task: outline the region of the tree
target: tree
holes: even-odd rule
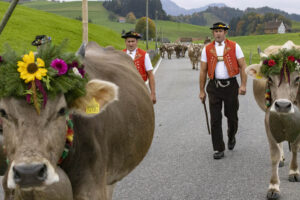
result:
[[[118,19],[116,15],[112,12],[109,12],[108,19],[111,21],[117,21]]]
[[[143,18],[140,18],[136,24],[135,31],[142,34],[143,39],[146,39],[146,17],[141,17]],[[148,22],[149,30],[148,35],[149,33],[149,38],[153,38],[155,37],[156,29],[155,23],[149,18],[148,17]]]
[[[126,22],[128,23],[135,24],[136,20],[136,18],[133,12],[129,12],[126,17]]]

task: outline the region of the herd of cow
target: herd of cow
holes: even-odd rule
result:
[[[175,52],[176,58],[185,57],[186,52],[188,51],[188,55],[192,65],[192,69],[194,69],[198,70],[200,65],[200,62],[201,52],[206,43],[204,44],[200,44],[192,43],[188,44],[184,43],[162,43],[159,49],[161,57],[164,58],[166,53],[169,60],[170,59],[171,59],[173,53]]]
[[[146,87],[137,71],[131,58],[122,52],[109,48],[103,48],[90,41],[81,53],[82,59],[91,80],[86,85],[87,95],[74,100],[74,104],[67,106],[64,95],[60,95],[48,102],[41,114],[37,115],[35,109],[23,99],[12,97],[0,98],[0,115],[3,122],[3,139],[0,134],[0,146],[5,147],[5,157],[9,159],[8,166],[3,181],[3,185],[6,200],[111,200],[115,184],[128,174],[139,164],[146,154],[151,144],[154,131],[154,114],[153,105]],[[300,143],[300,72],[300,58],[298,58],[298,69],[289,73],[271,74],[263,79],[260,74],[263,62],[248,67],[245,73],[254,78],[253,90],[256,102],[265,113],[265,125],[269,143],[272,166],[272,174],[267,195],[268,200],[279,199],[279,184],[278,167],[283,165],[284,158],[282,146],[282,141],[288,140],[291,144],[292,158],[290,163],[289,180],[293,182],[300,182],[300,175],[297,162],[297,154]],[[58,166],[57,161],[60,157],[65,144],[66,120],[65,115],[66,109],[73,113],[74,131],[74,143],[65,161]],[[191,45],[165,44],[160,48],[166,48],[160,52],[177,51],[176,57],[184,56],[188,48],[190,59],[195,57],[195,64],[199,59],[203,45]],[[300,47],[289,41],[282,46],[271,46],[261,53],[261,57],[267,57],[284,49],[294,49],[300,53]],[[100,104],[100,114],[87,116],[84,109],[92,99]],[[266,89],[268,89],[271,97],[270,106],[266,108]],[[4,152],[0,150],[0,160],[3,160]],[[287,59],[295,61],[295,58],[291,56]],[[289,78],[283,81],[284,75]],[[0,162],[0,167],[4,164]]]

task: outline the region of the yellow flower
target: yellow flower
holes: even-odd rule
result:
[[[34,54],[31,50],[30,53],[23,56],[23,61],[18,61],[17,65],[18,67],[18,72],[20,72],[20,78],[26,81],[24,82],[27,83],[36,79],[41,80],[44,75],[45,77],[47,73],[47,69],[43,68],[45,67],[45,64],[43,60],[39,58],[38,57],[35,63],[35,59]]]

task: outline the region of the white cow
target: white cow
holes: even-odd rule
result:
[[[290,164],[289,181],[294,182],[300,182],[300,178],[297,160],[297,152],[299,148],[300,140],[300,104],[299,87],[300,81],[299,71],[294,71],[289,74],[289,80],[285,74],[280,73],[261,77],[261,71],[263,63],[259,64],[253,64],[246,69],[246,73],[250,76],[254,78],[253,86],[253,90],[256,102],[263,111],[265,111],[265,127],[268,139],[272,164],[272,173],[267,196],[268,200],[279,199],[280,195],[279,186],[280,182],[278,174],[278,167],[279,165],[283,166],[284,158],[283,150],[281,142],[285,140],[291,142],[292,158]],[[270,54],[276,54],[282,49],[290,50],[294,48],[300,51],[300,46],[296,46],[293,42],[289,41],[282,46],[270,46],[262,53],[260,55],[267,58]],[[270,102],[270,106],[266,108],[266,101]]]

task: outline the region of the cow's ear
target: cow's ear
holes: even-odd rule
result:
[[[86,86],[86,95],[77,99],[73,102],[71,106],[71,110],[78,114],[86,116],[93,116],[100,113],[101,112],[111,103],[117,100],[118,100],[118,86],[115,84],[111,82],[95,79],[90,81],[89,81]]]
[[[260,69],[262,64],[253,64],[249,66],[248,66],[245,71],[247,75],[255,79],[260,79],[264,78],[260,75]]]

